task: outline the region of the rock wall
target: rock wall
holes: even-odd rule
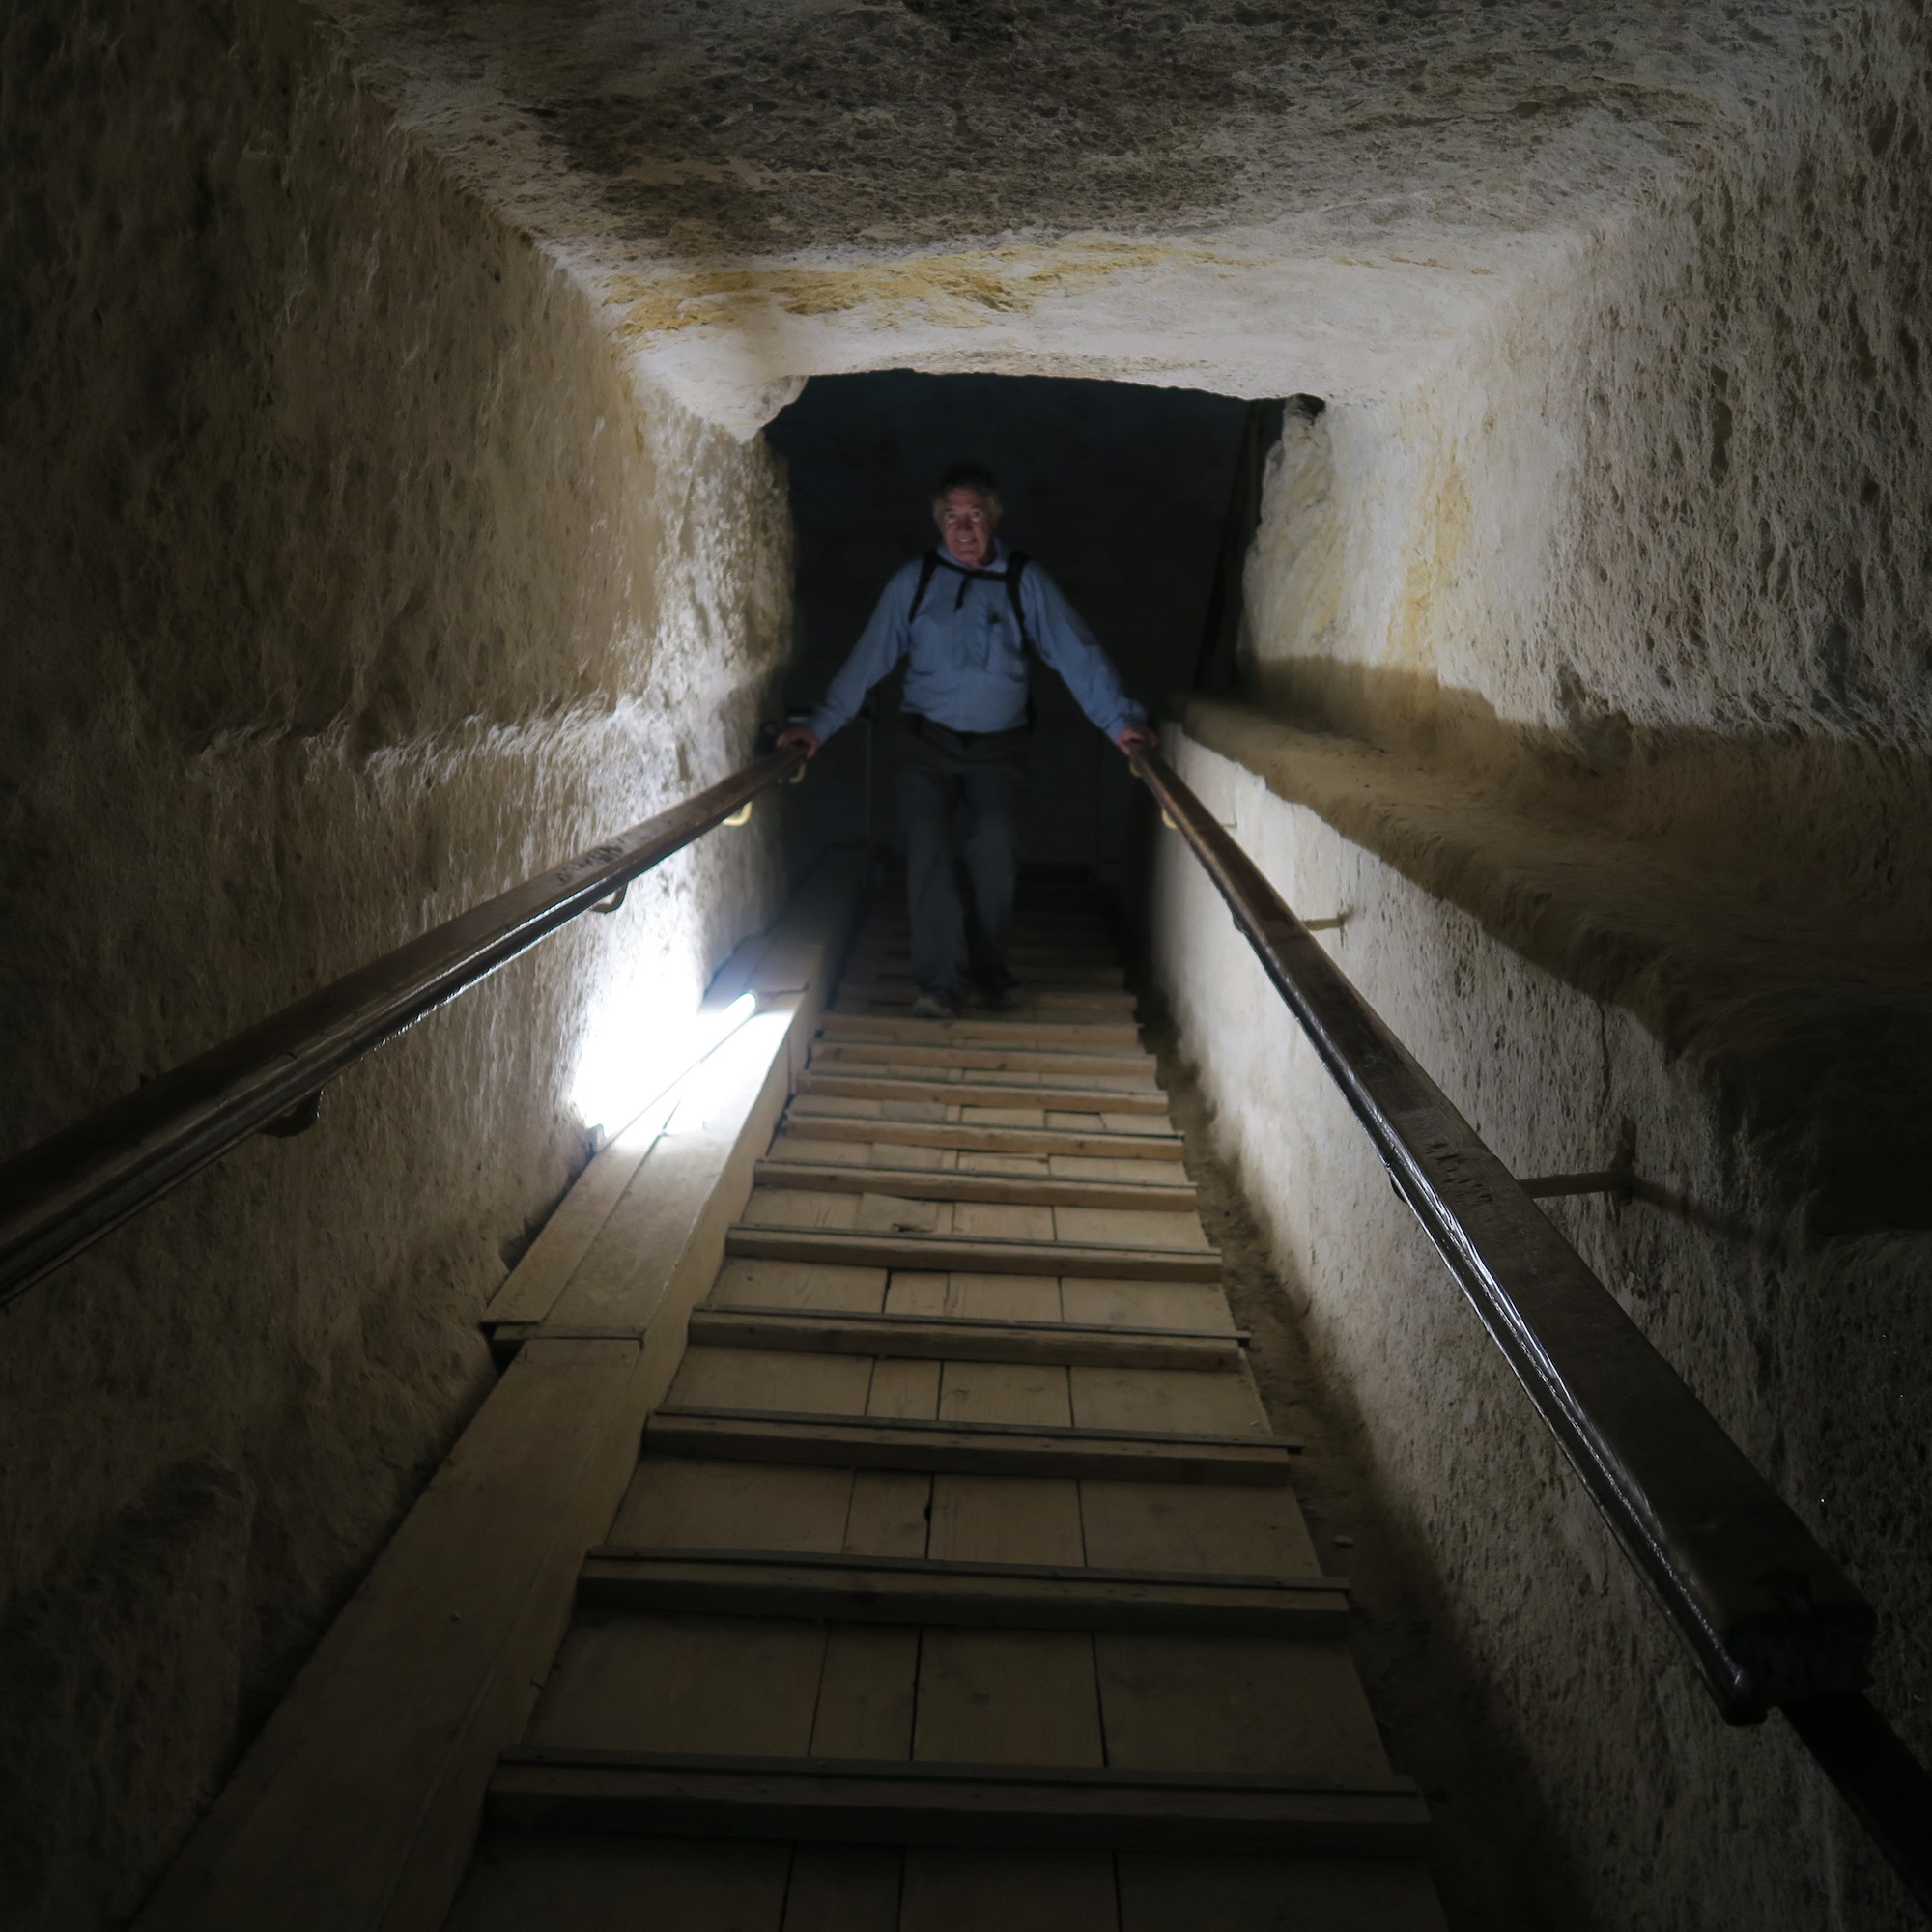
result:
[[[315,985],[719,776],[740,759],[788,636],[790,530],[775,462],[636,390],[581,290],[519,234],[449,186],[351,79],[336,45],[280,0],[187,8],[29,3],[0,19],[1,554],[7,590],[7,698],[0,715],[0,1003],[8,1020],[0,1151],[14,1152]],[[0,1315],[0,1456],[6,1565],[0,1640],[0,1923],[81,1932],[128,1911],[491,1379],[473,1318],[586,1153],[571,1082],[580,1054],[627,1016],[678,1018],[728,947],[770,918],[781,888],[765,821],[700,845],[634,891],[623,913],[554,940],[333,1084],[314,1133],[249,1144]]]
[[[1634,1149],[1638,1199],[1550,1201],[1546,1209],[1883,1611],[1876,1698],[1922,1752],[1932,1542],[1923,1490],[1932,1270],[1923,1098],[1932,1034],[1921,974],[1932,838],[1925,355],[1926,53],[1920,15],[1902,6],[1844,14],[1834,49],[1765,106],[1760,126],[1617,221],[1586,231],[1442,372],[1404,392],[1291,422],[1248,573],[1247,712],[1197,706],[1181,764],[1304,915],[1350,914],[1333,945],[1344,967],[1519,1175],[1596,1169]],[[1415,1579],[1427,1691],[1395,1690],[1442,1806],[1444,1889],[1463,1922],[1699,1928],[1869,1928],[1916,1922],[1903,1895],[1777,1719],[1759,1734],[1724,1731],[1664,1628],[1184,853],[1163,841],[1160,971],[1316,1345],[1355,1410]],[[1475,1817],[1455,1805],[1455,1762],[1428,1742],[1418,1699],[1456,1712],[1465,1744],[1510,1768],[1522,1801]]]

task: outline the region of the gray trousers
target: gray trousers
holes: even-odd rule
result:
[[[922,991],[957,997],[973,979],[996,990],[1009,980],[1007,952],[1012,914],[1029,731],[961,734],[931,722],[902,718],[899,734],[898,800],[907,856],[908,902],[913,978]],[[952,834],[954,811],[963,804],[970,826],[960,853],[971,894],[970,909],[961,902]]]

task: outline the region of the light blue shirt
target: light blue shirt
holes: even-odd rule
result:
[[[902,708],[956,731],[979,734],[1015,729],[1027,721],[1027,677],[1022,638],[1005,578],[1008,550],[998,543],[982,576],[963,576],[943,546],[939,555],[955,566],[935,569],[916,615],[908,617],[921,574],[921,560],[908,563],[891,578],[865,631],[807,724],[823,741],[851,721],[871,688],[906,658]],[[1145,710],[1124,695],[1116,668],[1078,614],[1044,570],[1029,559],[1018,585],[1028,632],[1040,658],[1061,675],[1089,720],[1109,738],[1146,718]]]

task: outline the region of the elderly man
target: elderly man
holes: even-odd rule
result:
[[[1088,718],[1127,755],[1155,744],[1142,709],[1125,696],[1111,662],[1047,573],[996,538],[1002,508],[995,479],[979,464],[958,463],[944,474],[932,505],[942,543],[893,576],[860,639],[811,718],[778,738],[811,753],[856,714],[868,690],[907,658],[901,713],[899,796],[906,846],[915,1016],[947,1019],[962,1009],[970,979],[978,978],[990,1005],[1004,1010],[1023,1005],[1024,991],[1008,965],[1027,739],[1031,726],[1025,653],[1030,648],[1062,676]],[[971,887],[973,925],[970,940],[955,875],[952,837],[953,809],[963,801],[971,823],[963,854]]]

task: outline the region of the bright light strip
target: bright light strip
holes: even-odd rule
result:
[[[747,992],[720,1009],[695,1011],[686,1023],[606,1021],[582,1056],[572,1084],[571,1105],[603,1147],[664,1097],[757,1012],[756,995]]]

